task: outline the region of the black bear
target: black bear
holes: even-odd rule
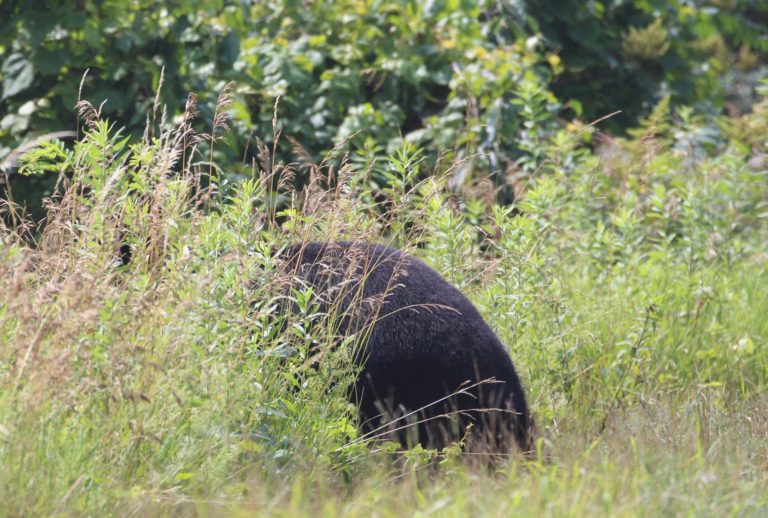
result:
[[[360,338],[355,358],[360,371],[349,397],[358,407],[365,435],[394,437],[407,447],[417,442],[426,447],[440,448],[463,438],[468,449],[505,454],[515,445],[524,452],[531,452],[533,445],[533,425],[522,386],[508,353],[469,300],[425,263],[396,249],[363,242],[339,242],[335,243],[313,243],[290,246],[280,254],[283,270],[289,274],[293,285],[303,284],[311,287],[318,296],[322,312],[334,316],[337,332],[342,336],[354,333]]]

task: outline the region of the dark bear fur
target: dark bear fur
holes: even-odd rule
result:
[[[407,448],[417,442],[426,447],[440,448],[464,438],[468,449],[505,454],[515,445],[524,452],[532,451],[532,423],[523,389],[508,353],[468,299],[422,261],[392,248],[361,242],[334,243],[314,243],[292,246],[282,252],[284,271],[290,274],[293,285],[310,285],[319,297],[322,311],[335,317],[339,335],[356,334],[362,338],[355,359],[361,370],[349,397],[358,407],[363,430],[368,436],[393,436]]]

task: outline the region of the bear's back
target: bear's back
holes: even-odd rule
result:
[[[323,310],[340,318],[340,334],[360,334],[363,344],[360,363],[362,367],[355,389],[355,400],[360,405],[361,419],[375,422],[384,409],[395,415],[399,410],[412,411],[427,407],[421,414],[428,419],[453,410],[471,415],[476,407],[512,410],[519,417],[509,419],[518,443],[527,439],[529,420],[524,393],[507,351],[473,305],[462,293],[419,259],[389,247],[362,242],[296,244],[287,250],[287,264],[295,278],[312,286],[321,298]],[[431,432],[422,426],[419,442],[442,446],[447,442],[422,437]],[[463,391],[450,399],[454,409],[435,402]]]

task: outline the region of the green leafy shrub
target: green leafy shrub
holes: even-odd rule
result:
[[[522,21],[527,33],[540,33],[544,39],[543,50],[554,53],[551,84],[552,92],[563,101],[577,100],[584,113],[577,109],[576,115],[591,120],[622,110],[602,125],[615,133],[625,131],[665,96],[670,95],[674,105],[697,105],[706,110],[721,110],[726,100],[739,106],[740,111],[747,109],[753,100],[754,87],[766,71],[757,63],[768,51],[768,44],[760,35],[759,20],[765,20],[767,5],[763,2],[717,2],[706,6],[695,3],[640,0],[620,3],[600,1],[584,2],[564,0],[552,2],[523,2],[524,7],[508,7],[507,17]]]
[[[228,3],[210,0],[105,2],[87,0],[47,2],[44,16],[35,2],[10,2],[0,7],[0,47],[4,55],[0,75],[0,156],[5,157],[21,143],[51,131],[78,130],[71,109],[83,94],[134,138],[141,135],[150,106],[179,107],[167,117],[178,117],[187,92],[201,92],[197,106],[205,120],[213,118],[216,99],[205,92],[219,91],[227,81],[235,80],[232,133],[216,147],[216,161],[230,180],[247,176],[256,134],[271,146],[273,108],[279,96],[282,131],[299,143],[310,160],[317,162],[342,139],[364,168],[381,162],[405,141],[424,150],[422,174],[443,172],[456,160],[462,164],[454,185],[470,185],[490,177],[504,203],[512,203],[515,189],[544,161],[542,142],[564,126],[558,118],[592,121],[621,110],[599,126],[621,134],[668,94],[673,106],[696,105],[712,113],[723,108],[744,113],[754,101],[754,86],[766,73],[760,64],[767,45],[752,21],[765,18],[765,2],[720,2],[713,7],[674,2],[588,2],[508,3],[464,1],[415,2],[404,0],[349,1],[307,4],[290,1]],[[39,178],[15,178],[16,199],[27,203],[38,219],[44,214],[38,202],[55,187]],[[287,163],[292,155],[291,139],[282,139],[276,155]],[[387,182],[380,173],[370,179],[381,187]],[[300,183],[309,181],[302,168],[295,179]],[[15,172],[14,163],[0,165]]]

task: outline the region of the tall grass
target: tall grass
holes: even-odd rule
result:
[[[144,514],[386,515],[421,514],[665,515],[762,515],[768,510],[768,272],[768,185],[764,171],[748,166],[753,150],[738,140],[738,120],[731,120],[730,139],[713,148],[696,141],[696,123],[670,115],[663,104],[632,138],[610,142],[597,154],[577,145],[580,133],[564,131],[541,142],[543,160],[519,185],[520,196],[514,208],[492,205],[484,183],[458,191],[449,177],[458,165],[440,166],[431,175],[418,150],[407,145],[377,164],[347,160],[343,143],[317,164],[294,142],[297,163],[283,165],[261,141],[248,174],[232,185],[224,182],[215,165],[215,144],[227,123],[228,93],[224,91],[210,135],[193,133],[194,97],[175,127],[160,114],[156,127],[137,142],[125,137],[86,102],[79,107],[88,128],[71,151],[53,142],[27,155],[23,168],[29,174],[59,174],[59,185],[43,227],[5,224],[0,232],[0,512],[5,515]],[[469,295],[509,349],[523,380],[541,433],[539,460],[512,459],[495,469],[481,468],[456,447],[440,455],[419,449],[403,453],[360,436],[345,390],[355,371],[319,315],[310,289],[288,291],[293,311],[285,311],[286,288],[272,253],[288,243],[364,239],[400,246],[422,258]],[[380,191],[369,179],[373,167],[387,175],[389,187]],[[309,171],[309,184],[297,191],[292,180],[299,169]],[[273,142],[282,137],[276,120]]]

